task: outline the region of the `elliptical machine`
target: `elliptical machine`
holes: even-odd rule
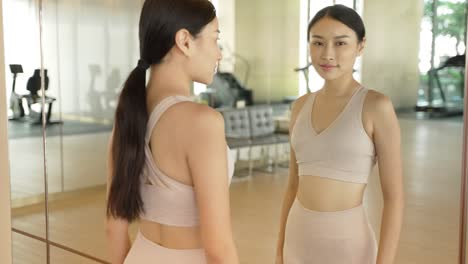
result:
[[[9,64],[11,73],[12,71],[13,77],[13,83],[9,103],[10,101],[10,109],[12,113],[12,114],[9,118],[9,120],[17,120],[23,118],[25,115],[24,109],[22,105],[22,96],[16,93],[15,89],[17,74],[23,73],[23,70],[22,65],[18,64]]]

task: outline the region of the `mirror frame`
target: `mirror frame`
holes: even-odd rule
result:
[[[466,66],[468,65],[468,60],[465,59],[465,71],[464,96],[464,101],[463,134],[462,157],[461,191],[460,192],[460,220],[459,247],[459,264],[466,264],[466,245],[467,229],[466,231],[467,223],[467,181],[468,173],[467,169],[468,161],[468,115],[465,113],[468,108],[468,100],[467,96],[468,88],[468,71]],[[467,47],[468,41],[465,42],[465,47]],[[468,33],[466,38],[468,40]],[[467,27],[468,29],[468,22]],[[466,48],[465,53],[466,55]]]

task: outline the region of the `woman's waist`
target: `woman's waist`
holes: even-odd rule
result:
[[[200,227],[198,226],[187,227],[183,226],[172,226],[159,223],[147,220],[141,219],[139,225],[140,231],[143,236],[150,241],[159,245],[166,248],[173,249],[199,249],[203,247],[202,245],[200,233]]]
[[[298,199],[305,208],[317,211],[325,211],[329,212],[334,211],[340,211],[356,207],[362,205],[365,189],[368,184],[360,183],[347,182],[319,176],[309,175],[304,175],[300,177],[297,195]]]

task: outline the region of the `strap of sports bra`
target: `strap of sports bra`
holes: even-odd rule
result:
[[[299,124],[301,122],[311,122],[309,121],[303,121],[303,120],[308,118],[311,115],[309,115],[312,109],[313,101],[316,99],[314,98],[316,94],[312,93],[309,93],[307,96],[306,100],[302,106],[302,107],[300,110],[296,119],[296,124],[299,120]]]
[[[173,105],[178,103],[181,102],[187,101],[191,101],[192,100],[188,97],[182,96],[169,96],[161,101],[160,103],[155,106],[150,115],[147,125],[145,140],[148,144],[153,130],[158,121],[164,112]]]

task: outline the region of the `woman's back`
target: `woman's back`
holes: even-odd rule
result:
[[[200,233],[198,208],[196,203],[194,185],[188,161],[188,148],[192,145],[192,141],[197,140],[193,135],[197,133],[193,130],[197,119],[202,119],[213,114],[213,109],[191,102],[189,98],[181,96],[169,96],[161,100],[155,100],[155,103],[148,100],[147,105],[151,106],[147,135],[148,144],[146,165],[147,169],[142,176],[142,194],[145,212],[141,215],[140,230],[143,235],[150,240],[167,248],[183,249],[202,248],[202,243]],[[228,178],[232,178],[233,168],[233,159],[229,157],[229,152],[226,146],[228,161]]]
[[[221,115],[209,107],[187,102],[193,81],[206,84],[211,83],[218,64],[222,57],[218,42],[220,32],[215,7],[207,0],[144,0],[139,26],[140,56],[137,65],[129,75],[120,94],[116,111],[114,130],[110,147],[108,180],[109,184],[107,215],[107,232],[113,263],[150,263],[156,259],[163,263],[239,263],[233,240],[230,219],[228,152],[224,132],[224,121]],[[128,224],[136,220],[141,220],[140,231],[131,246],[128,236]]]

